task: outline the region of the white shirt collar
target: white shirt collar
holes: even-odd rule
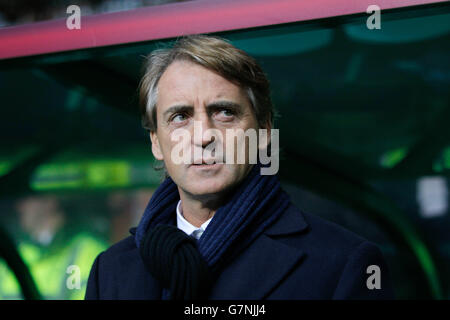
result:
[[[198,240],[206,229],[212,218],[211,218],[205,222],[198,228],[187,221],[184,217],[182,213],[181,200],[179,200],[176,210],[177,216],[177,227],[188,235],[193,236]]]

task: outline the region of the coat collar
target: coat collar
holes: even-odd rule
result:
[[[245,250],[223,270],[216,282],[211,292],[210,299],[241,299],[258,300],[263,299],[268,296],[291,270],[300,264],[305,255],[303,250],[288,245],[281,241],[277,240],[277,236],[296,236],[307,229],[308,225],[302,213],[292,203],[277,221],[275,222]],[[151,299],[158,299],[160,296],[160,292],[157,288],[151,295]],[[131,228],[130,233],[135,234],[135,228]],[[157,282],[152,279],[155,287],[158,287]]]
[[[301,232],[305,230],[308,226],[308,225],[303,215],[300,210],[291,203],[286,210],[277,221],[274,222],[264,233],[269,236],[287,235]]]
[[[266,298],[280,283],[285,276],[302,262],[305,254],[302,249],[288,245],[273,236],[286,236],[284,237],[297,236],[307,229],[308,225],[300,211],[296,207],[291,204],[279,220],[270,227],[259,237],[239,256],[226,267],[217,280],[213,288],[210,299],[237,299],[260,300]]]
[[[302,231],[308,227],[308,225],[303,215],[299,209],[298,209],[291,203],[283,215],[268,228],[264,233],[269,236],[285,235],[290,234],[297,233]],[[137,227],[133,227],[128,231],[135,237]]]

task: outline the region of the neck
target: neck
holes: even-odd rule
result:
[[[206,195],[197,196],[187,193],[180,188],[178,188],[180,196],[182,210],[183,216],[188,222],[197,227],[199,227],[208,220],[213,217],[216,212],[221,206],[225,204],[228,199],[227,195],[220,194]]]

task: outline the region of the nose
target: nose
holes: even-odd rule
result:
[[[214,127],[212,122],[209,116],[206,112],[202,112],[195,115],[194,120],[194,124],[193,143],[195,147],[206,148],[210,143],[214,141],[214,137],[210,135],[205,135],[205,132],[209,129],[213,129]]]

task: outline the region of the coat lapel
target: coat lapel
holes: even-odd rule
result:
[[[149,272],[145,266],[137,248],[132,250],[121,256],[119,261],[118,266],[122,270],[118,273],[124,278],[120,283],[122,284],[119,292],[125,292],[126,299],[134,299],[139,300],[143,299],[150,300],[161,300],[162,288],[159,283]],[[136,228],[131,228],[130,233],[135,237]],[[133,281],[129,280],[131,276],[135,277]],[[118,298],[121,299],[120,295]]]
[[[210,299],[245,299],[258,300],[263,299],[269,295],[290,271],[301,263],[304,253],[301,249],[290,246],[279,240],[276,240],[276,236],[291,236],[299,233],[307,228],[307,224],[299,210],[291,205],[280,218],[235,259],[230,265],[226,267],[217,280],[212,290]]]

